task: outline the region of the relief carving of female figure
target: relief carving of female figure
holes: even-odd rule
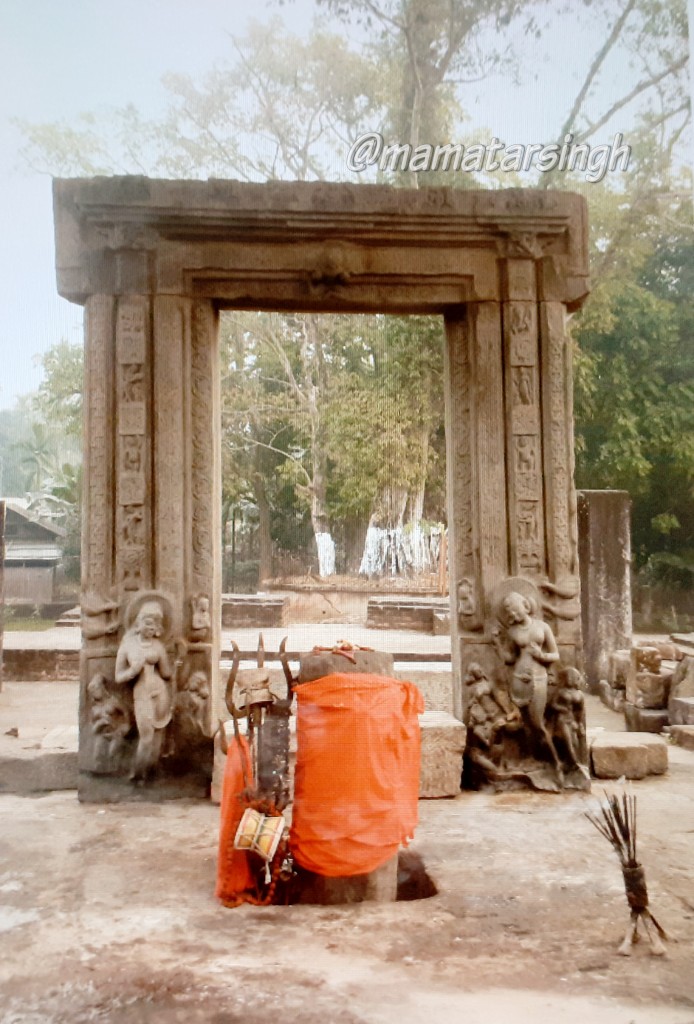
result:
[[[172,698],[169,682],[174,672],[162,638],[166,632],[166,621],[169,616],[163,598],[156,596],[139,604],[134,621],[125,633],[118,650],[115,673],[116,684],[133,684],[134,711],[138,734],[138,743],[130,778],[141,783],[161,757],[164,730],[172,718]]]

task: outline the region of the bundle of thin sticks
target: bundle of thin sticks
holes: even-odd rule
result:
[[[666,933],[650,911],[644,868],[637,862],[636,847],[637,834],[636,815],[636,795],[623,793],[621,799],[617,795],[605,793],[606,803],[599,805],[600,816],[586,812],[586,817],[611,844],[619,856],[624,880],[627,900],[630,908],[630,920],[625,937],[618,950],[619,954],[628,956],[639,939],[638,924],[642,923],[653,955],[664,955],[666,950],[662,940],[667,939]],[[650,924],[656,930],[651,931]]]

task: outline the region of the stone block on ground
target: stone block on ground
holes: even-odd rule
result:
[[[654,645],[660,653],[664,661],[670,661],[677,662],[681,660],[684,655],[675,643],[666,641],[657,641]]]
[[[611,686],[608,680],[600,680],[598,684],[598,694],[601,700],[605,705],[618,713],[622,712],[624,708],[625,698],[625,691]]]
[[[694,697],[694,656],[686,655],[678,665],[673,674],[670,694],[671,698],[690,697]]]
[[[222,594],[222,627],[227,628],[258,627],[278,627],[285,624],[288,599],[282,596],[263,594]]]
[[[54,749],[39,748],[29,753],[22,750],[22,756],[15,757],[0,755],[0,793],[28,794],[64,790],[77,790],[79,777],[77,750]]]
[[[670,735],[674,743],[686,749],[694,751],[694,725],[673,725],[670,729]]]
[[[432,629],[433,635],[449,635],[451,627],[450,612],[440,611],[434,611],[432,618]]]
[[[79,627],[81,623],[81,610],[79,605],[65,611],[56,622],[56,627],[66,627],[71,628],[76,626]]]
[[[450,714],[438,711],[428,711],[420,716],[421,738],[420,798],[436,798],[456,796],[460,792],[463,756],[465,748],[467,730],[464,724]]]
[[[404,595],[400,596],[370,597],[367,606],[366,628],[383,629],[407,629],[431,633],[433,628],[433,616],[435,612],[449,613],[450,606],[449,599],[440,597],[415,597]]]
[[[694,697],[683,697],[677,696],[670,699],[668,707],[669,714],[669,718],[671,725],[694,725]]]
[[[667,707],[671,678],[670,674],[644,670],[636,673],[628,679],[626,690],[626,701],[638,708],[657,709]]]
[[[625,701],[624,710],[627,731],[634,733],[646,732],[660,734],[669,723],[670,719],[668,709],[659,709],[639,708]]]
[[[614,689],[625,690],[627,686],[629,679],[634,673],[634,665],[630,649],[611,652],[609,660],[608,676],[607,679],[610,686]]]
[[[335,673],[345,674],[364,673],[390,677],[394,677],[394,661],[392,653],[379,651],[355,649],[347,652],[348,656],[330,651],[311,651],[300,655],[299,683],[310,682]]]
[[[51,680],[67,681],[79,678],[79,650],[47,648],[5,648],[3,654],[4,678],[8,680],[35,681],[47,681]]]
[[[633,648],[636,664],[637,671],[641,672],[646,671],[655,673],[659,672],[662,659],[662,655],[657,647],[653,645],[642,646],[640,645]]]
[[[597,735],[591,743],[591,762],[593,774],[598,778],[613,779],[624,777],[631,779],[641,779],[651,775],[665,774],[668,766],[668,750],[666,741],[662,737],[647,733],[621,733],[605,732]]]
[[[79,741],[79,730],[77,725],[72,726],[58,726],[49,731],[43,738],[40,745],[42,750],[65,750],[77,752]]]
[[[368,873],[349,876],[326,877],[298,866],[297,874],[293,884],[293,895],[292,902],[325,905],[339,905],[362,902],[394,902],[397,898],[398,876],[398,855],[396,854],[379,867]]]

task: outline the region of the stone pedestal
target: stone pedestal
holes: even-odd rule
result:
[[[421,736],[421,760],[419,794],[419,798],[439,798],[456,796],[460,792],[462,771],[467,731],[465,725],[451,715],[441,711],[426,711],[420,716]]]
[[[366,874],[340,877],[326,877],[298,867],[297,875],[292,884],[292,901],[299,903],[334,905],[364,902],[391,902],[397,900],[398,876],[398,854],[376,869]]]
[[[631,582],[630,499],[626,491],[596,491],[584,490],[578,492],[578,518],[584,663],[586,676],[590,691],[597,694],[599,681],[609,677],[610,654],[632,646]]]

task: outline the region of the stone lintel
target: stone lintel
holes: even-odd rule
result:
[[[221,304],[259,308],[304,308],[326,311],[441,312],[456,304],[502,298],[496,261],[538,262],[538,296],[546,301],[563,301],[573,309],[589,291],[585,200],[571,193],[517,189],[464,191],[447,188],[397,189],[387,186],[316,183],[243,183],[232,181],[171,181],[132,177],[103,178],[55,180],[54,194],[58,289],[65,298],[82,304],[93,293],[163,292],[213,297]]]

